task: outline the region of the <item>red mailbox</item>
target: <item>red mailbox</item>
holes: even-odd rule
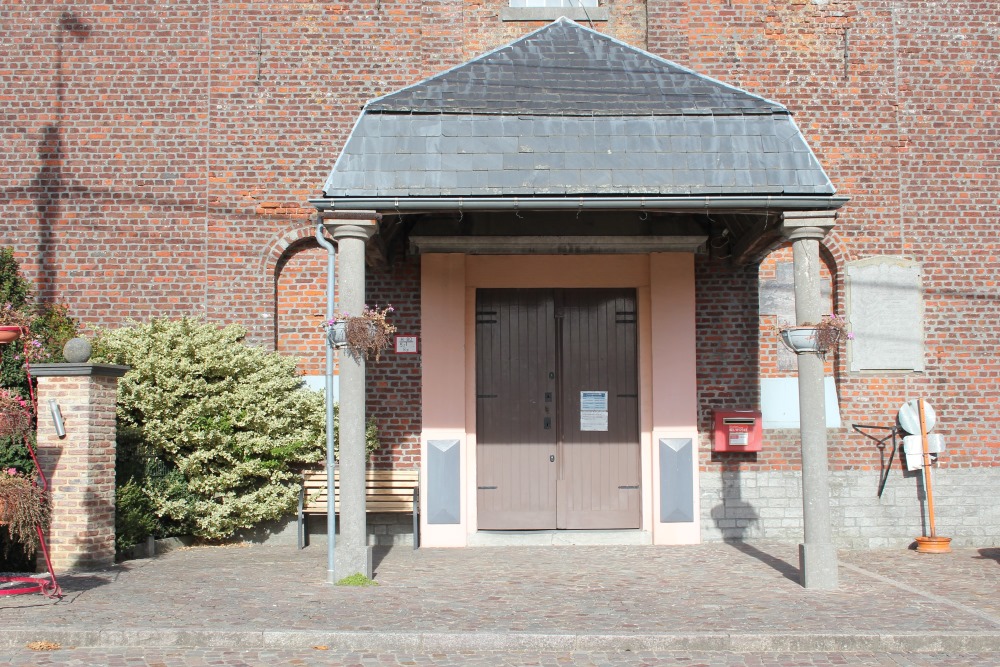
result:
[[[713,451],[720,452],[754,452],[761,451],[762,441],[762,420],[761,413],[757,411],[714,411],[714,428]]]

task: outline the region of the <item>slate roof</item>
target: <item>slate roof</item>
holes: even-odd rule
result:
[[[377,197],[612,195],[832,195],[836,191],[784,106],[704,76],[563,18],[499,49],[422,82],[368,103],[323,188],[326,198]]]

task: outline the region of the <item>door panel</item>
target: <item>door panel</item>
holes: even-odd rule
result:
[[[543,529],[556,527],[556,431],[554,418],[555,364],[554,315],[552,293],[547,290],[478,290],[476,320],[477,372],[477,450],[478,524],[481,529]]]
[[[563,302],[557,306],[557,317],[561,314],[560,339],[557,350],[561,360],[560,386],[562,403],[560,436],[561,468],[558,498],[558,527],[570,529],[594,528],[638,528],[641,524],[641,510],[635,296],[633,290],[565,290],[559,295]],[[592,398],[589,405],[582,405],[582,392],[606,392],[606,404]],[[583,414],[584,407],[593,409]]]
[[[638,398],[635,290],[527,290],[478,290],[476,316],[477,392],[477,441],[478,524],[481,529],[635,528],[640,526]],[[581,406],[581,392],[606,392],[605,404],[591,402]],[[581,407],[591,409],[581,425]]]

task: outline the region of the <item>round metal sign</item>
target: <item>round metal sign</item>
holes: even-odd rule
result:
[[[901,428],[908,433],[916,435],[920,435],[920,430],[919,399],[912,399],[899,408],[897,416],[897,420]],[[932,406],[926,401],[924,401],[924,415],[926,431],[929,433],[934,427],[936,423],[936,414]]]

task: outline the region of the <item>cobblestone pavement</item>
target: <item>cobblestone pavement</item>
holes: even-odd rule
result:
[[[310,649],[303,650],[245,651],[210,649],[65,649],[44,653],[21,650],[8,657],[0,652],[0,664],[21,667],[104,665],[111,667],[228,667],[287,665],[381,667],[407,666],[464,667],[524,666],[553,667],[636,667],[654,665],[674,665],[688,667],[832,667],[855,666],[930,667],[994,667],[1000,663],[1000,653],[965,654],[815,653],[642,652],[477,652],[473,651],[414,655],[410,654],[334,652]]]
[[[28,641],[46,640],[90,650],[136,647],[199,648],[178,664],[199,664],[205,654],[226,656],[220,664],[240,664],[240,654],[207,649],[259,651],[249,665],[267,650],[295,665],[296,651],[326,644],[339,658],[318,658],[311,652],[306,664],[378,664],[384,653],[390,666],[415,655],[449,664],[514,655],[518,664],[576,662],[577,651],[597,665],[612,651],[615,664],[652,664],[678,650],[696,652],[697,660],[676,664],[739,664],[743,653],[776,654],[768,664],[824,664],[839,652],[850,652],[857,664],[949,664],[947,654],[934,662],[906,662],[902,655],[942,653],[968,656],[1000,652],[1000,549],[955,549],[952,554],[932,555],[903,550],[841,552],[840,589],[833,591],[804,590],[797,582],[797,546],[707,544],[681,547],[489,547],[469,549],[397,549],[376,553],[376,588],[327,586],[324,549],[278,546],[208,547],[180,550],[152,559],[126,562],[111,570],[60,577],[66,598],[53,602],[36,595],[0,597],[0,649],[15,650],[16,664],[32,664],[22,651]],[[141,664],[141,654],[122,651],[111,664]],[[457,652],[477,651],[473,658]]]

